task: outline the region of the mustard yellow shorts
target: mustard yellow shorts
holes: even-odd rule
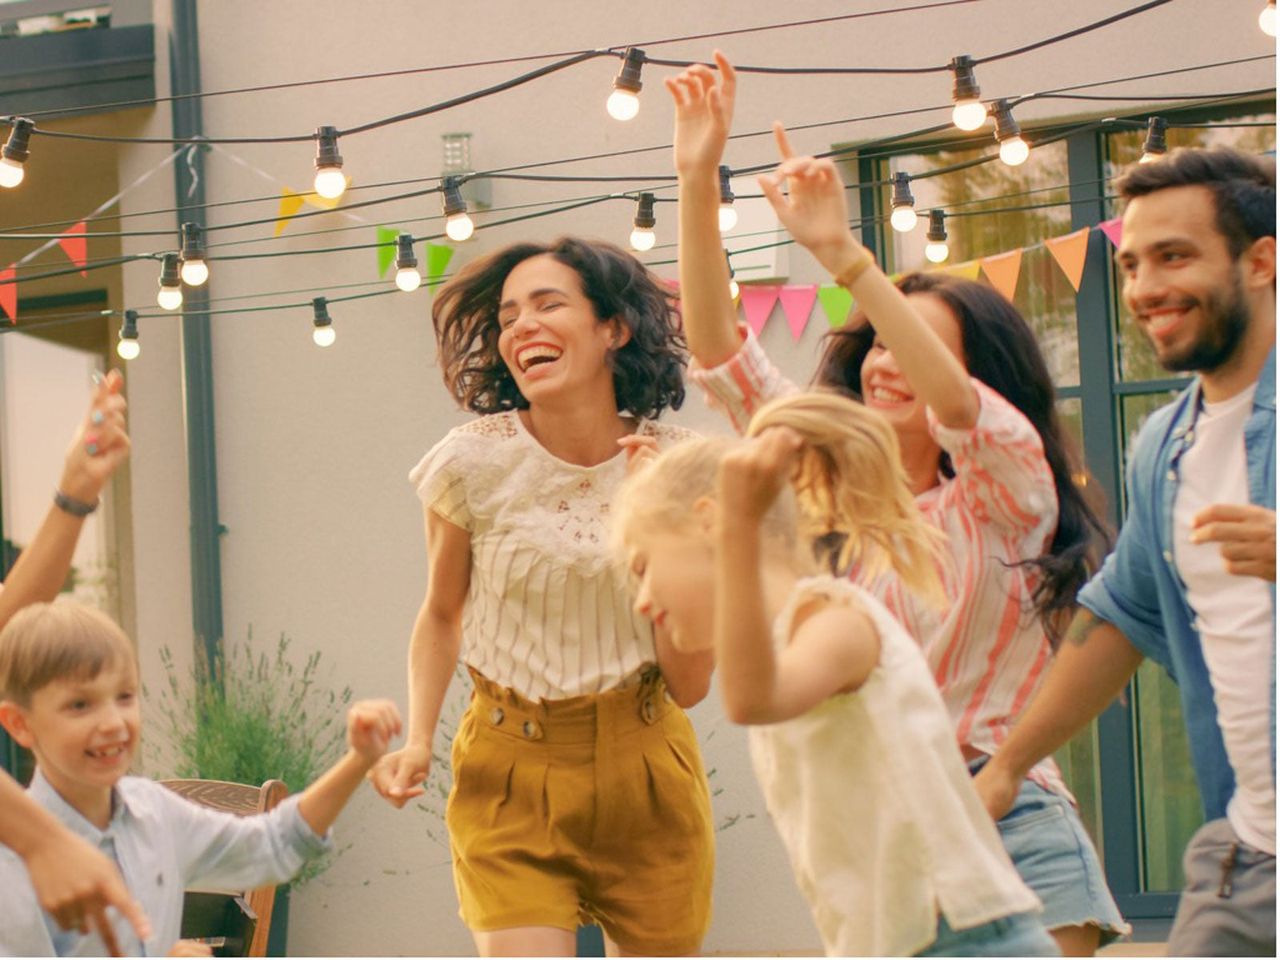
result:
[[[613,941],[628,952],[653,955],[696,954],[709,924],[715,850],[709,793],[695,734],[685,714],[665,696],[665,686],[655,670],[637,685],[600,694],[553,701],[532,702],[472,671],[476,689],[451,748],[454,781],[446,810],[461,917],[472,931],[487,931],[526,926],[552,926],[570,930],[585,922],[599,923]]]

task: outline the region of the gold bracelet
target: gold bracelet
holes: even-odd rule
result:
[[[833,275],[834,283],[849,289],[867,269],[873,266],[875,262],[873,257],[865,247],[861,247],[859,257],[837,274]]]

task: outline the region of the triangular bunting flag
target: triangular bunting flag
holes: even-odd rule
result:
[[[1122,219],[1118,217],[1107,221],[1101,222],[1098,226],[1114,246],[1119,247],[1122,239]]]
[[[779,298],[794,340],[800,340],[809,319],[817,293],[817,285],[788,285],[781,288]]]
[[[844,287],[837,285],[819,286],[817,290],[817,297],[827,317],[829,325],[833,328],[838,328],[846,325],[853,302],[852,294]]]
[[[1075,291],[1079,290],[1085,262],[1090,228],[1085,227],[1066,235],[1046,240],[1045,245],[1063,271]]]
[[[454,248],[450,246],[426,243],[426,252],[427,282],[429,289],[434,290],[443,280],[443,275],[454,253]]]
[[[941,267],[939,271],[949,275],[973,281],[978,280],[980,272],[981,266],[978,261],[974,260],[958,264]]]
[[[282,191],[279,203],[278,217],[275,227],[275,237],[280,236],[286,228],[290,219],[303,207],[303,197],[286,186]]]
[[[399,230],[382,226],[377,226],[377,247],[378,277],[384,277],[389,267],[396,258],[396,240]]]
[[[740,288],[740,298],[747,322],[754,333],[759,336],[779,297],[780,287],[772,285],[749,285],[743,284]]]
[[[1014,298],[1018,281],[1023,251],[1019,248],[980,260],[982,269],[993,286],[1011,302]]]
[[[8,269],[0,272],[0,308],[8,317],[12,325],[17,323],[17,295],[16,272],[15,266],[11,264]]]
[[[86,264],[87,256],[86,223],[82,221],[69,229],[59,238],[58,242],[68,257],[76,266],[81,268],[81,276],[87,276],[87,271],[83,269]]]

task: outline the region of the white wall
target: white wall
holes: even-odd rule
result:
[[[426,580],[419,509],[405,473],[429,445],[462,419],[439,382],[426,287],[417,293],[331,306],[339,340],[327,351],[311,345],[309,309],[218,316],[213,329],[216,417],[226,633],[230,640],[288,631],[301,648],[316,649],[358,696],[392,696],[405,705],[404,650]],[[886,7],[868,0],[778,5],[757,0],[730,4],[557,2],[385,3],[220,0],[199,6],[205,90],[617,44]],[[442,826],[429,811],[393,811],[364,790],[338,827],[354,844],[323,879],[294,898],[291,951],[306,954],[454,954],[472,950],[456,908]],[[669,143],[671,112],[657,67],[645,68],[642,114],[628,126],[609,120],[603,107],[617,61],[600,59],[463,108],[343,140],[340,149],[355,184],[438,174],[441,132],[471,130],[475,165],[482,169]],[[161,643],[190,648],[190,598],[179,346],[176,321],[152,321],[144,335],[144,356],[130,368],[137,628],[150,683],[158,682],[153,650]],[[964,7],[727,38],[718,41],[736,61],[761,64],[902,65],[940,63],[963,51],[981,57],[1121,10],[1118,0],[1082,0],[1069,6],[1023,0],[989,0]],[[717,815],[746,817],[720,835],[714,921],[706,950],[737,953],[813,950],[818,944],[750,775],[743,738],[710,701],[693,712],[717,786]],[[1056,48],[980,68],[983,94],[997,96],[1267,52],[1255,22],[1259,0],[1221,0],[1210,17],[1199,0],[1177,0],[1169,6]],[[204,100],[205,129],[211,136],[307,134],[320,124],[347,126],[439,101],[515,75],[530,64],[515,64]],[[736,130],[762,132],[775,117],[798,124],[937,105],[933,114],[799,132],[796,147],[808,151],[945,121],[949,100],[948,75],[902,78],[742,77]],[[373,250],[213,264],[212,295],[218,298],[375,280]],[[304,190],[311,178],[313,147],[301,144],[228,148],[274,180],[214,152],[207,165],[209,201],[275,194],[281,185]],[[440,210],[437,197],[352,212],[370,224],[353,232],[306,238],[303,231],[354,223],[339,212],[292,224],[283,238],[243,250],[289,250],[374,241],[373,224],[402,225],[421,235]],[[517,226],[485,230],[457,252],[458,264],[515,239],[573,232],[625,242],[634,205],[619,201]],[[1151,94],[1235,90],[1271,84],[1271,63],[1128,84],[1125,89]],[[777,315],[764,337],[768,349],[796,378],[807,379],[823,324],[815,322],[795,346]],[[595,194],[597,185],[494,182],[496,205]],[[636,156],[577,164],[582,174],[665,174],[671,169],[666,147]],[[725,161],[737,168],[771,159],[772,142],[765,136],[732,142]],[[155,268],[147,264],[126,271],[126,300],[148,305],[155,295]],[[212,224],[275,214],[275,203],[213,209]],[[161,148],[122,149],[121,180],[155,162]],[[649,47],[655,57],[706,57],[715,40]],[[674,420],[702,429],[723,429],[696,396]],[[171,206],[171,180],[158,180],[132,209]],[[791,252],[793,282],[824,280],[805,253]],[[1018,111],[1023,121],[1080,109],[1049,100]],[[674,241],[674,206],[659,205],[659,243]],[[162,105],[136,131],[167,129],[169,108]],[[270,225],[236,232],[236,239],[270,237]],[[162,21],[156,49],[167,47]]]

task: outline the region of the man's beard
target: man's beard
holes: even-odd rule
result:
[[[1215,291],[1199,302],[1204,319],[1204,324],[1198,336],[1190,346],[1177,353],[1158,354],[1159,362],[1169,371],[1214,373],[1234,356],[1241,343],[1248,328],[1250,318],[1239,269],[1233,266],[1229,293]]]

